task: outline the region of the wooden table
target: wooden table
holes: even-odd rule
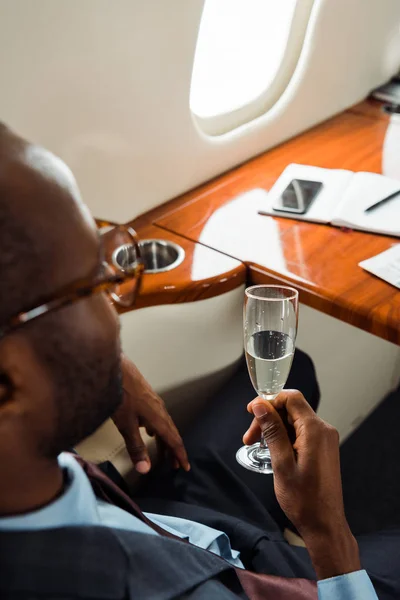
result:
[[[158,239],[167,240],[179,245],[185,253],[183,261],[171,271],[147,274],[143,275],[140,293],[135,304],[135,309],[158,305],[186,303],[211,298],[228,292],[244,284],[246,280],[246,266],[238,260],[183,237],[170,232],[154,225],[150,224],[140,227],[139,234],[141,240],[151,240]],[[127,312],[124,308],[119,308],[120,313]]]
[[[287,219],[261,216],[257,214],[261,194],[270,188],[287,164],[295,162],[329,168],[341,168],[359,171],[382,172],[382,154],[390,118],[382,112],[379,104],[368,101],[349,110],[198,188],[151,211],[132,222],[139,230],[151,223],[164,230],[228,255],[246,264],[248,268],[248,280],[252,283],[290,283],[300,290],[300,299],[303,303],[390,341],[400,344],[400,294],[397,289],[366,272],[358,266],[359,262],[387,249],[399,239],[352,231],[345,231],[326,225],[319,225]]]

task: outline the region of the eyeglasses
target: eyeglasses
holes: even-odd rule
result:
[[[127,308],[133,307],[139,290],[144,267],[136,232],[130,227],[103,220],[95,220],[98,227],[104,253],[104,259],[101,264],[101,273],[94,277],[78,280],[64,287],[39,305],[30,308],[12,317],[4,326],[0,326],[0,339],[10,332],[39,317],[72,304],[80,300],[105,291],[115,305]]]

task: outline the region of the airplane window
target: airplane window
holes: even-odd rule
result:
[[[262,94],[276,77],[282,62],[288,43],[290,31],[298,0],[206,0],[200,26],[196,50],[191,84],[190,107],[195,116],[202,120],[212,119],[231,113],[251,103]]]

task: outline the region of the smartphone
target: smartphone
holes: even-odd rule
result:
[[[309,209],[311,205],[320,192],[323,187],[322,182],[308,180],[294,179],[289,184],[283,192],[273,207],[273,210],[283,212],[290,212],[300,214],[305,214]]]

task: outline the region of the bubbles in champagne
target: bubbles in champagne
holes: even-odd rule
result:
[[[250,375],[254,388],[260,396],[269,399],[273,399],[284,387],[288,377],[293,359],[294,349],[294,344],[292,339],[286,334],[275,331],[258,331],[252,335],[248,341],[246,351],[246,358]]]

